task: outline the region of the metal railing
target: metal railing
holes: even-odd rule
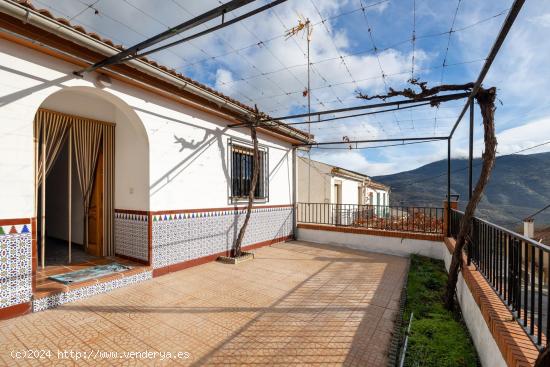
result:
[[[301,223],[356,227],[374,229],[399,231],[420,233],[443,234],[443,208],[373,205],[340,204],[318,203],[297,203],[297,222]]]
[[[550,319],[548,315],[550,300],[550,274],[549,270],[550,258],[550,247],[514,232],[479,218],[473,217],[467,252],[468,263],[473,263],[499,296],[511,310],[515,318],[519,322],[536,345],[541,348],[549,344],[548,337],[550,333]],[[464,213],[453,209],[450,218],[450,233],[456,239]]]

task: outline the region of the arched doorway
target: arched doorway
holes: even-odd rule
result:
[[[149,210],[149,186],[148,141],[146,132],[139,118],[129,105],[114,95],[98,88],[84,87],[69,87],[54,93],[44,100],[39,109],[35,121],[42,120],[42,127],[35,130],[36,154],[36,208],[38,223],[37,250],[40,265],[63,265],[85,261],[91,258],[115,255],[114,220],[114,208]],[[53,126],[57,120],[57,135]],[[41,177],[45,173],[44,186]],[[49,124],[51,128],[42,129]]]

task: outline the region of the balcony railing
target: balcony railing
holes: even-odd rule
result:
[[[512,312],[517,321],[521,324],[533,341],[540,348],[548,344],[548,337],[550,333],[550,319],[548,315],[550,300],[550,274],[549,270],[550,258],[550,247],[514,232],[478,218],[474,218],[472,224],[467,251],[468,262],[473,263]],[[464,213],[452,209],[450,220],[450,233],[456,239]]]
[[[300,223],[305,223],[365,228],[372,229],[436,234],[443,234],[443,208],[374,205],[339,204],[319,203],[297,203],[297,221]]]

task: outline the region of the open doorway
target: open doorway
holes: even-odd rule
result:
[[[49,173],[46,177],[46,211],[45,266],[60,266],[72,263],[81,263],[90,261],[101,255],[94,253],[85,248],[84,223],[83,195],[78,182],[78,178],[75,174],[77,169],[74,160],[69,158],[69,142],[66,138]],[[40,214],[42,209],[41,191],[39,191],[39,210]],[[41,229],[42,219],[39,215],[37,228]],[[42,258],[41,246],[38,246],[38,259]],[[69,245],[69,225],[71,230],[71,242]],[[38,236],[41,237],[41,231]]]
[[[114,157],[114,124],[92,120],[48,110],[41,109],[37,113],[35,120],[37,193],[38,247],[37,251],[42,270],[47,266],[66,266],[72,264],[96,262],[99,257],[114,255],[113,246],[112,222],[114,215],[113,195],[114,183],[113,171]]]

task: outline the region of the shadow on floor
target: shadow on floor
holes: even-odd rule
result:
[[[186,348],[194,357],[185,363],[192,366],[264,365],[329,364],[352,366],[386,366],[395,318],[398,314],[400,295],[406,273],[406,259],[387,255],[346,251],[333,247],[290,242],[257,250],[255,260],[235,266],[211,263],[167,275],[133,287],[129,287],[78,304],[67,304],[54,311],[66,318],[100,319],[109,325],[108,330],[117,330],[116,338],[126,345],[145,345],[158,350],[166,350],[175,345],[179,348]],[[79,331],[94,327],[90,324],[79,324]],[[73,326],[68,323],[62,327],[73,330]],[[302,261],[287,261],[294,258]]]

